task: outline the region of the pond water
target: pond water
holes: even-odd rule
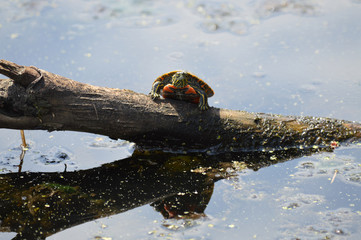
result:
[[[0,58],[24,65],[31,65],[82,82],[100,86],[131,89],[137,92],[148,93],[155,78],[168,71],[182,69],[192,72],[207,82],[216,93],[208,102],[212,106],[223,108],[290,115],[321,116],[361,122],[361,0],[304,0],[203,1],[199,0],[167,1],[163,0],[73,1],[18,0],[14,1],[1,1],[0,16]],[[19,174],[20,134],[18,130],[0,129],[0,187],[14,199],[1,200],[0,213],[3,217],[9,206],[18,206],[11,211],[19,213],[0,220],[0,239],[14,239],[18,233],[29,231],[34,233],[33,237],[52,239],[300,239],[359,239],[361,232],[361,143],[343,145],[331,152],[319,152],[288,156],[282,161],[253,168],[251,164],[241,165],[246,158],[255,161],[264,157],[258,155],[218,156],[180,156],[168,153],[150,158],[134,153],[134,144],[121,140],[111,140],[106,137],[84,133],[66,132],[25,131],[29,147]],[[72,207],[84,210],[88,215],[82,218],[70,216],[64,223],[47,228],[45,222],[64,212],[67,206],[52,197],[71,199],[80,190],[95,207],[90,210],[78,202]],[[186,218],[176,217],[171,205],[181,202],[191,208],[195,203],[189,200],[178,200],[184,191],[195,201],[194,195],[202,191],[202,214]],[[16,197],[31,209],[29,214],[21,218]],[[113,203],[107,213],[99,204],[104,204],[96,194]],[[140,182],[129,186],[123,182],[135,181],[133,176],[138,176]],[[35,191],[50,202],[35,200]],[[36,208],[44,214],[36,220],[28,220],[38,214]],[[117,166],[124,175],[118,175],[111,171]],[[128,189],[127,196],[122,198],[122,187]],[[184,174],[191,169],[203,174]],[[149,181],[158,181],[165,185],[152,185]],[[48,212],[36,204],[56,210]],[[133,194],[145,190],[144,196]],[[63,182],[64,176],[74,182]],[[215,169],[215,173],[208,171],[204,167]],[[193,180],[203,183],[195,187]],[[182,181],[189,183],[189,188],[183,186]],[[113,177],[106,178],[110,171]],[[68,175],[62,175],[65,169]]]

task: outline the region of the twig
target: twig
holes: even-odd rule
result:
[[[331,181],[330,183],[331,185],[334,181],[338,171],[336,168],[335,171]]]
[[[24,130],[20,130],[21,137],[22,141],[22,146],[21,144],[22,151],[20,157],[20,162],[18,168],[19,166],[18,172],[21,172],[22,170],[23,160],[25,156],[26,151],[28,150],[27,148],[27,144],[25,138]]]
[[[27,145],[25,137],[24,130],[20,130],[21,137],[22,141],[22,144],[23,148],[27,148]]]

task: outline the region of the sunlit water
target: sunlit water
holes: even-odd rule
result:
[[[356,0],[322,1],[279,1],[275,0],[253,1],[156,1],[2,1],[0,11],[0,58],[24,65],[31,65],[89,84],[118,88],[125,88],[148,94],[154,79],[165,72],[176,69],[184,69],[195,73],[214,89],[216,95],[209,99],[210,106],[258,112],[331,117],[361,122],[361,13],[361,2]],[[361,147],[356,145],[343,146],[332,153],[317,154],[274,165],[257,171],[247,170],[240,172],[238,177],[219,181],[215,185],[215,190],[205,212],[206,217],[194,221],[166,220],[148,204],[123,213],[85,223],[58,233],[47,239],[167,239],[284,239],[318,239],[328,237],[339,239],[359,239],[361,218]],[[25,131],[30,147],[24,159],[23,171],[44,172],[71,171],[91,168],[130,156],[134,145],[121,140],[116,141],[86,133]],[[19,131],[0,129],[0,169],[2,173],[17,171],[20,140]],[[11,239],[16,233],[0,233],[0,239]],[[330,183],[337,168],[338,172],[333,183]]]

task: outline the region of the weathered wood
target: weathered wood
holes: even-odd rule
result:
[[[279,149],[303,146],[323,145],[329,145],[331,141],[340,141],[360,139],[361,133],[361,124],[352,122],[326,118],[298,117],[236,111],[211,107],[208,111],[202,112],[198,110],[197,105],[173,100],[162,100],[152,101],[148,95],[134,92],[130,90],[99,87],[82,83],[33,67],[20,66],[5,60],[0,60],[0,73],[11,78],[0,80],[0,127],[14,129],[70,130],[100,134],[115,138],[125,139],[143,145],[154,147],[194,149],[212,149],[216,151],[258,150],[264,148],[275,148]]]

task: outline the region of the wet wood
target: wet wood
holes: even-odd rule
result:
[[[100,87],[82,83],[33,67],[23,66],[4,60],[0,60],[0,73],[10,78],[0,80],[0,127],[12,129],[41,129],[51,131],[71,130],[105,135],[115,139],[125,139],[136,143],[141,146],[160,148],[207,149],[217,151],[257,150],[265,148],[275,148],[279,149],[293,147],[328,146],[333,141],[359,140],[361,135],[361,124],[352,122],[326,118],[321,118],[286,116],[221,109],[211,107],[208,111],[202,112],[198,110],[197,105],[178,101],[161,99],[156,101],[151,100],[148,95],[134,92],[130,90]]]

